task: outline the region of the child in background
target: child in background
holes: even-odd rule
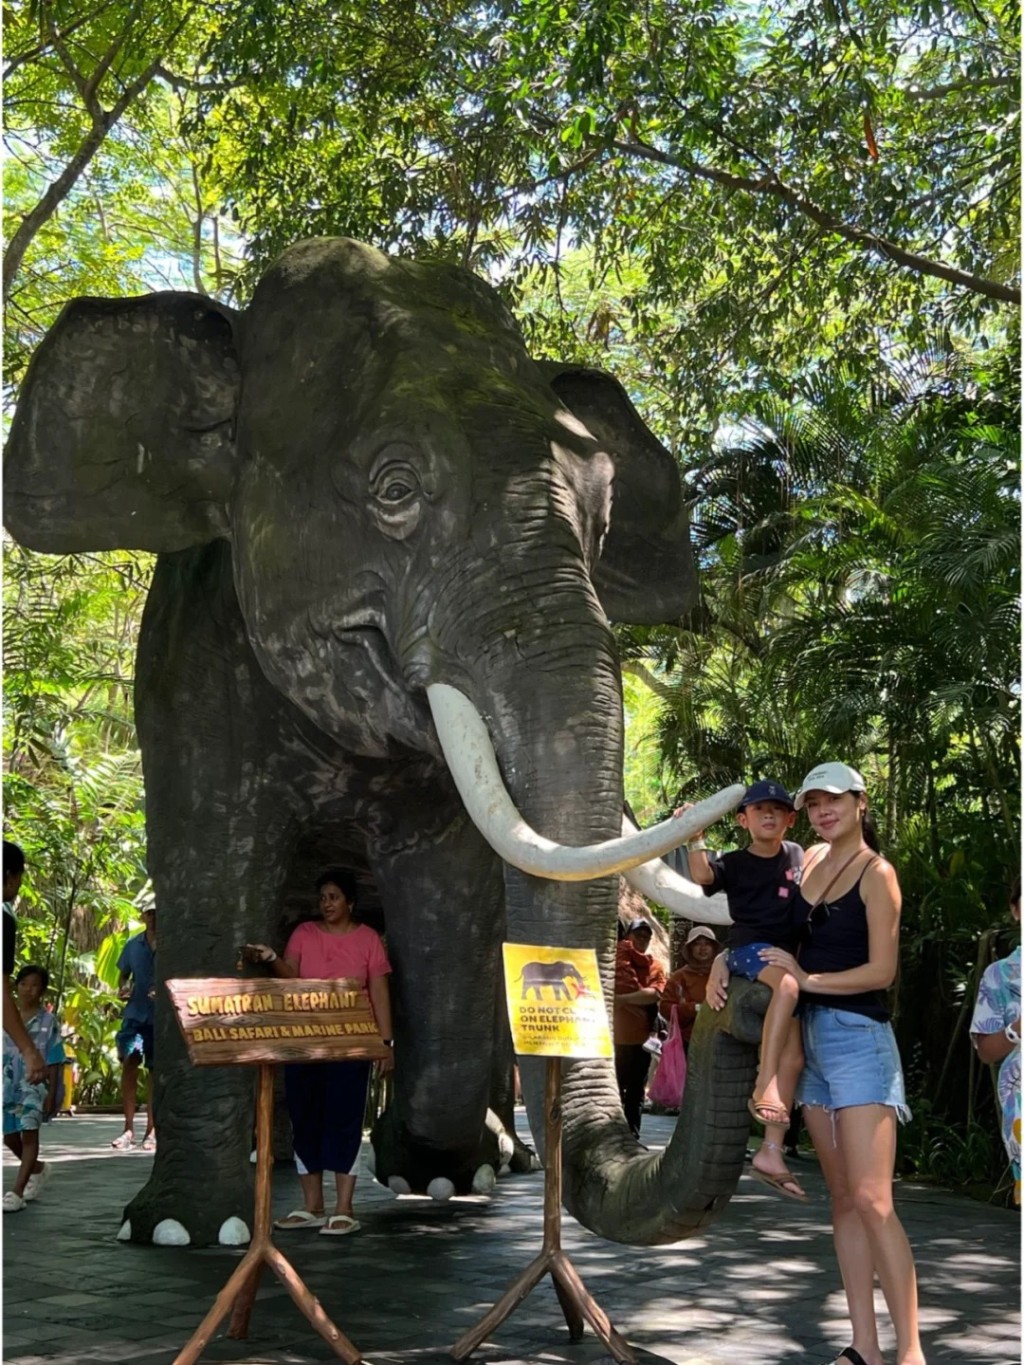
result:
[[[42,998],[49,984],[49,973],[41,966],[30,964],[21,969],[15,979],[15,993],[22,1020],[30,1037],[42,1055],[47,1066],[46,1080],[35,1085],[27,1082],[22,1054],[5,1033],[3,1049],[3,1121],[4,1143],[21,1161],[13,1187],[2,1198],[3,1213],[21,1211],[27,1202],[36,1198],[50,1169],[39,1160],[39,1130],[42,1122],[50,1118],[55,1110],[59,1069],[65,1058],[58,1017],[43,1007]]]
[[[772,999],[764,1019],[758,1075],[748,1109],[765,1127],[765,1139],[751,1162],[754,1176],[784,1196],[803,1201],[806,1195],[783,1161],[782,1143],[790,1121],[790,1109],[803,1062],[799,1022],[793,1017],[800,991],[791,973],[764,963],[759,950],[771,946],[794,951],[798,938],[791,911],[803,864],[803,848],[783,838],[796,819],[793,801],[784,787],[775,781],[761,780],[749,786],[740,803],[736,819],[750,837],[749,847],[722,854],[707,852],[701,832],[686,845],[691,879],[709,896],[724,890],[733,922],[725,962],[728,972],[761,981],[772,989]],[[707,999],[715,1008],[722,1007],[715,988],[717,961],[709,982]],[[674,814],[681,815],[690,805],[683,805]]]

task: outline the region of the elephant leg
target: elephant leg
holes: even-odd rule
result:
[[[301,776],[267,747],[267,737],[289,732],[280,703],[263,678],[250,651],[234,601],[227,551],[212,549],[165,557],[159,562],[144,619],[138,659],[136,712],[146,778],[148,861],[156,896],[159,982],[178,976],[234,976],[238,943],[272,936],[280,888],[295,835],[295,820],[281,796]],[[158,983],[155,1039],[157,1152],[150,1179],[126,1207],[121,1236],[137,1242],[168,1241],[198,1245],[248,1238],[233,1218],[251,1228],[253,1199],[250,1152],[253,1104],[251,1067],[191,1067],[164,988]]]
[[[495,1173],[510,1153],[501,1139],[506,1118],[510,1122],[511,1045],[499,1034],[499,1011],[503,1011],[501,944],[504,933],[504,894],[501,864],[461,811],[438,833],[393,833],[369,852],[385,912],[388,951],[394,969],[392,983],[396,1043],[393,1103],[375,1126],[372,1135],[377,1179],[399,1191],[428,1192],[439,1198],[487,1187],[487,1167]],[[502,1106],[502,1123],[495,1122],[492,1099]]]

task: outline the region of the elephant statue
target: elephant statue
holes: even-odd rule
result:
[[[512,1119],[511,1046],[501,982],[501,942],[596,948],[609,994],[618,875],[625,868],[665,888],[663,854],[739,802],[739,786],[650,831],[623,830],[621,674],[609,623],[676,620],[695,600],[696,580],[679,471],[613,379],[595,370],[533,360],[499,295],[459,267],[399,260],[346,238],[299,242],[268,270],[244,313],[187,292],[71,301],[36,351],[20,395],[5,458],[6,527],[26,547],[58,553],[133,547],[158,554],[137,648],[136,716],[144,769],[149,864],[159,917],[159,978],[233,973],[237,943],[274,934],[281,903],[326,863],[348,865],[380,894],[394,976],[396,1091],[373,1135],[377,1179],[396,1188],[468,1191],[497,1162]],[[566,1206],[601,1236],[636,1244],[674,1241],[706,1223],[734,1190],[743,1160],[761,991],[736,989],[724,1020],[705,1023],[676,1135],[664,1155],[645,1152],[627,1131],[609,1061],[563,1062]],[[145,1242],[170,1222],[193,1246],[215,1242],[251,1208],[251,1074],[243,1068],[192,1069],[163,991],[158,993],[156,1038],[159,1146],[150,1180],[126,1208],[126,1236]],[[543,1064],[527,1058],[521,1072],[533,1133],[543,1134]]]

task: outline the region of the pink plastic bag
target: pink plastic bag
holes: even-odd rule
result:
[[[686,1079],[687,1065],[678,1020],[677,1008],[673,1005],[668,1037],[663,1046],[658,1064],[648,1092],[650,1100],[668,1109],[676,1109],[680,1107]]]

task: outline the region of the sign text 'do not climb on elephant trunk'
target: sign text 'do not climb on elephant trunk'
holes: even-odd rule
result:
[[[505,943],[503,949],[507,1004],[515,1053],[520,1055],[577,1058],[610,1057],[614,1055],[596,956],[592,949],[572,949]]]

